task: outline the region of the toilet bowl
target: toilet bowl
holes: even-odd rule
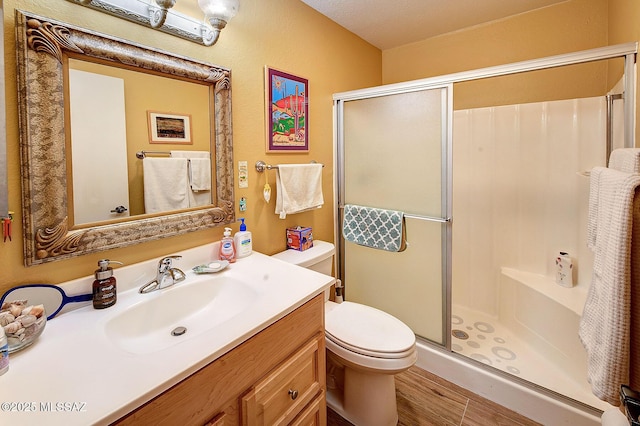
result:
[[[415,335],[407,325],[391,315],[375,308],[347,301],[340,303],[329,301],[327,291],[325,299],[325,330],[327,354],[327,405],[341,416],[355,425],[380,426],[395,425],[398,421],[394,375],[406,370],[416,363],[417,356]],[[326,275],[331,275],[335,249],[332,243],[314,240],[313,247],[304,251],[289,250],[273,255],[275,258],[320,272]]]

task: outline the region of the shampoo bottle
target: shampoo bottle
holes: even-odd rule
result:
[[[236,258],[236,251],[233,237],[231,237],[231,228],[226,227],[224,232],[224,236],[221,241],[219,255],[219,260],[226,260],[231,263],[235,262]]]
[[[108,259],[103,259],[98,262],[99,267],[95,272],[95,279],[93,283],[93,307],[96,309],[103,309],[114,305],[117,300],[116,279],[113,275],[113,269],[108,265],[111,263],[123,264],[121,262],[115,261],[111,261]]]
[[[555,262],[557,267],[556,276],[556,283],[564,287],[570,288],[574,286],[573,269],[573,263],[572,259],[567,252],[559,252],[559,256],[557,257]]]
[[[251,232],[246,230],[246,226],[244,222],[244,218],[241,218],[241,224],[238,232],[235,233],[234,238],[235,247],[237,252],[237,258],[242,258],[247,256],[252,253],[252,236]]]

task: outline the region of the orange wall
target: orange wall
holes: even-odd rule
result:
[[[246,218],[248,229],[253,232],[254,249],[269,254],[285,249],[285,227],[298,225],[313,226],[315,238],[333,241],[332,167],[332,93],[379,85],[381,81],[381,52],[316,12],[298,0],[242,0],[239,12],[223,31],[217,45],[206,47],[95,11],[68,1],[32,0],[4,0],[4,23],[5,53],[4,64],[6,91],[9,206],[15,212],[13,242],[0,243],[0,293],[15,285],[27,283],[57,283],[92,274],[101,258],[119,260],[129,264],[165,255],[221,239],[222,228],[209,229],[122,249],[112,250],[27,268],[23,266],[21,224],[22,219],[21,208],[14,23],[14,10],[19,9],[178,54],[224,66],[232,70],[232,88],[234,143],[234,164],[243,159],[250,164],[248,189],[236,189],[236,201],[243,197],[247,198],[248,211],[236,216]],[[306,154],[265,154],[265,124],[264,71],[265,65],[307,78],[309,82],[310,110],[310,152]],[[266,176],[275,188],[275,174],[258,174],[252,166],[258,160],[276,163],[308,162],[313,159],[325,164],[323,187],[326,205],[320,210],[289,216],[282,221],[274,213],[275,196],[267,206],[261,198]]]
[[[608,45],[608,0],[569,0],[562,3],[500,20],[431,38],[383,52],[383,80],[385,84],[454,73],[594,48]],[[516,76],[509,76],[457,84],[454,91],[455,95],[454,104],[456,109],[537,101],[601,95],[607,92],[607,63],[574,66],[575,70],[566,69],[538,71]]]

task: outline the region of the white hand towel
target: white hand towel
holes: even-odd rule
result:
[[[627,173],[597,166],[591,173],[591,178],[597,182],[597,193],[590,197],[590,206],[595,203],[597,210],[590,214],[590,222],[595,223],[594,249],[595,253],[592,279],[579,328],[579,337],[587,352],[588,379],[596,396],[613,405],[619,405],[618,395],[620,384],[629,383],[630,365],[630,336],[631,286],[631,248],[633,220],[633,207],[636,188],[640,185],[640,175]]]
[[[324,203],[322,188],[322,164],[300,164],[298,165],[279,165],[277,169],[276,178],[276,205],[275,212],[282,219],[286,218],[287,214],[298,213],[315,208],[320,208]]]
[[[192,191],[211,191],[211,163],[209,158],[189,158],[189,183]]]
[[[210,153],[207,151],[195,151],[173,150],[169,152],[172,158],[182,158],[189,159],[188,170],[188,198],[190,207],[196,207],[208,205],[212,203],[211,192],[212,179]]]
[[[156,158],[144,157],[143,162],[144,196],[145,202],[145,213],[153,213],[181,209],[189,207],[189,200],[187,194],[187,159],[175,158]]]

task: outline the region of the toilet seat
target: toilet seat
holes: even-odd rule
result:
[[[351,352],[367,357],[372,357],[381,360],[399,360],[412,357],[415,352],[415,335],[409,327],[401,321],[391,315],[377,309],[357,303],[345,302],[338,304],[331,302],[325,302],[325,328],[328,346],[339,347],[346,351]]]

